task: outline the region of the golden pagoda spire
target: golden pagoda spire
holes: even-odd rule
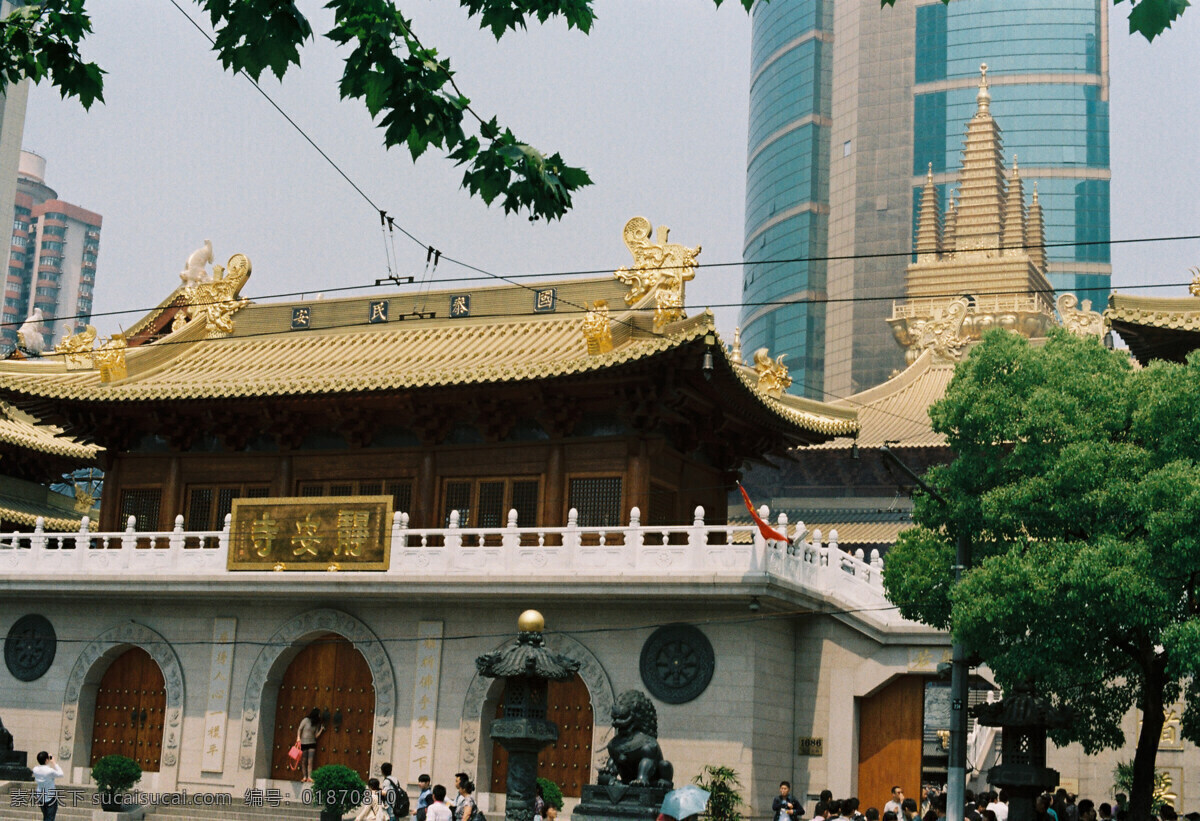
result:
[[[932,163],[929,163],[926,181],[923,190],[919,213],[916,243],[918,262],[938,257],[942,250],[942,225],[938,200],[938,192],[933,180]]]
[[[945,217],[942,245],[944,254],[950,255],[955,252],[957,245],[957,214],[956,191],[950,195]]]
[[[1032,199],[1025,227],[1025,240],[1026,252],[1035,266],[1044,273],[1046,269],[1045,233],[1042,207],[1039,202],[1036,180],[1033,187]]]
[[[987,83],[987,67],[984,63],[980,68],[981,78],[977,100],[977,112],[968,123],[963,156],[963,165],[959,175],[959,200],[956,231],[956,248],[958,252],[978,251],[987,256],[1000,256],[994,249],[1000,247],[1005,206],[1005,187],[1001,132],[990,112],[990,94]]]
[[[1024,249],[1026,228],[1026,215],[1022,181],[1020,177],[1017,157],[1014,153],[1014,161],[1012,169],[1008,176],[1008,187],[1006,195],[1006,209],[1002,243],[1004,256],[1016,256],[1025,253]]]

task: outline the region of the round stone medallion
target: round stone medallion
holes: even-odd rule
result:
[[[660,700],[670,704],[682,704],[697,698],[708,686],[713,676],[715,659],[711,643],[699,628],[686,624],[670,624],[659,628],[648,638],[641,651],[640,670],[643,683],[650,693]]]
[[[8,633],[4,647],[5,663],[10,673],[19,680],[27,682],[36,680],[45,674],[53,662],[56,651],[56,634],[49,620],[38,614],[29,614],[18,619]]]

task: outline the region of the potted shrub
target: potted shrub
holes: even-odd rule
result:
[[[356,809],[362,804],[367,792],[366,785],[357,772],[343,765],[332,764],[320,767],[312,773],[312,791],[314,803],[322,808],[320,816],[321,821],[340,821],[345,814]]]
[[[140,780],[142,773],[140,766],[130,758],[119,755],[108,755],[99,759],[92,768],[91,777],[96,782],[102,809],[109,812],[119,812],[129,808],[131,803],[127,796],[132,787]]]

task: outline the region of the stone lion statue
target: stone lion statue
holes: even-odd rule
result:
[[[633,786],[647,786],[670,790],[673,786],[673,765],[664,759],[657,738],[657,716],[655,708],[648,696],[636,689],[623,692],[616,700],[611,713],[615,734],[607,747],[609,760],[599,773],[597,781],[601,785],[622,783]]]

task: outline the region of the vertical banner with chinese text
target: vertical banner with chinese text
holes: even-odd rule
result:
[[[418,624],[414,671],[415,680],[410,747],[409,783],[416,783],[420,774],[429,772],[432,768],[437,711],[443,631],[443,621],[423,621]]]
[[[202,772],[223,773],[226,742],[227,714],[230,691],[230,679],[234,652],[237,620],[233,618],[214,618],[213,623],[213,641],[209,676],[208,697],[205,714],[204,737],[202,751]]]

